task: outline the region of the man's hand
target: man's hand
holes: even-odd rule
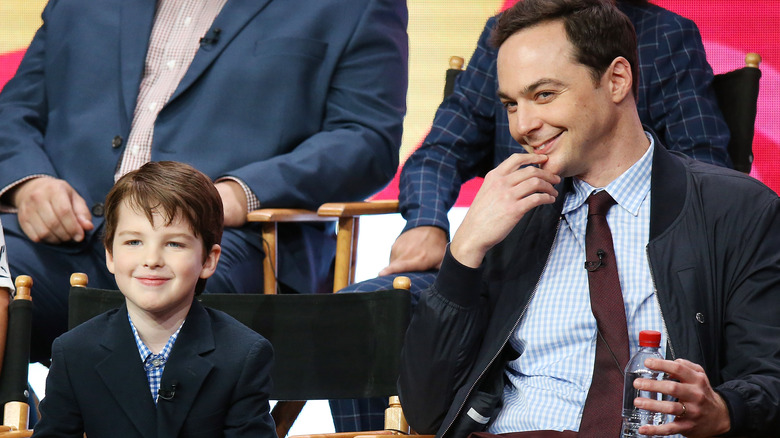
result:
[[[246,196],[240,184],[231,180],[225,180],[217,183],[215,185],[222,199],[224,214],[224,225],[227,227],[239,227],[244,225],[247,221],[248,207]]]
[[[514,154],[488,173],[468,212],[456,233],[450,246],[450,250],[454,258],[464,265],[475,268],[480,266],[486,252],[495,245],[504,239],[521,218],[530,210],[540,205],[553,203],[558,194],[553,185],[560,182],[560,177],[548,171],[532,166],[522,166],[546,163],[547,157],[543,155],[527,154]]]
[[[92,230],[94,226],[91,221],[91,213],[84,199],[64,180],[47,177],[39,177],[24,182],[17,187],[9,194],[11,202],[18,210],[18,218],[21,228],[32,241],[59,244],[71,241],[79,242],[83,240],[86,231]]]
[[[658,426],[641,426],[638,433],[646,435],[667,435],[680,434],[692,438],[717,436],[728,432],[730,428],[729,412],[724,400],[712,388],[703,368],[699,365],[684,359],[673,360],[649,359],[644,363],[648,368],[666,373],[672,380],[657,381],[648,379],[637,379],[634,383],[635,388],[645,391],[658,392],[677,398],[677,402],[652,400],[647,398],[637,398],[634,402],[635,406],[652,411],[675,415],[677,418],[673,422]]]
[[[407,272],[417,272],[438,269],[441,265],[448,241],[446,233],[443,229],[433,226],[420,226],[403,232],[395,241],[391,250],[390,263],[378,274],[382,276]]]

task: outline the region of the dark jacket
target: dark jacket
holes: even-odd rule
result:
[[[713,387],[723,396],[729,408],[732,427],[730,435],[775,436],[780,428],[780,310],[780,197],[758,181],[741,173],[704,164],[665,150],[656,137],[653,160],[650,238],[647,253],[656,293],[669,336],[668,358],[685,358],[703,366]],[[471,431],[483,429],[500,407],[504,366],[518,355],[507,342],[524,315],[548,259],[559,224],[564,195],[554,204],[541,206],[526,214],[505,240],[491,250],[478,270],[465,267],[447,254],[435,284],[423,294],[407,333],[403,354],[399,391],[406,416],[415,431],[463,438]],[[570,189],[571,180],[565,179],[559,193]]]
[[[204,308],[196,299],[171,351],[162,376],[160,388],[167,389],[175,385],[168,400],[159,398],[156,406],[153,401],[145,371],[128,320],[126,307],[104,313],[64,334],[54,342],[52,363],[47,380],[45,397],[41,403],[41,420],[35,427],[34,437],[66,437],[81,438],[85,432],[90,438],[111,437],[251,437],[276,438],[275,427],[269,411],[270,373],[273,353],[269,341],[222,312]]]

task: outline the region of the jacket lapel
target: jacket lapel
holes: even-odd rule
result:
[[[119,54],[121,93],[127,130],[129,130],[135,108],[139,88],[143,73],[147,51],[156,9],[156,0],[136,0],[130,1],[120,0],[121,16]]]
[[[215,365],[201,355],[214,350],[215,346],[211,323],[206,311],[198,301],[194,300],[192,307],[174,345],[164,370],[161,382],[161,388],[170,388],[175,385],[175,391],[170,400],[159,399],[157,404],[158,436],[174,437],[178,436],[184,422],[194,403],[202,385]]]
[[[148,383],[132,333],[127,317],[127,307],[123,306],[110,317],[106,331],[100,344],[108,351],[106,357],[95,365],[95,370],[102,380],[118,404],[138,430],[141,436],[155,436],[155,410]]]
[[[211,44],[203,44],[198,50],[191,64],[174,93],[169,100],[169,104],[191,86],[228,45],[241,31],[271,0],[228,0],[210,28],[209,33],[218,28],[220,31],[218,40]]]

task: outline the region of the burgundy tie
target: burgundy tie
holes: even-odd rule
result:
[[[595,361],[592,381],[587,397],[580,427],[579,438],[616,438],[620,436],[622,407],[623,371],[629,359],[629,349],[626,317],[611,234],[606,218],[607,213],[615,201],[606,191],[601,191],[588,197],[589,210],[586,231],[586,258],[585,267],[588,271],[588,276],[592,311],[597,321],[598,333]]]

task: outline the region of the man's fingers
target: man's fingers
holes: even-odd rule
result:
[[[73,211],[79,224],[83,230],[91,230],[95,227],[92,222],[92,217],[91,212],[85,200],[79,195],[74,190],[71,195],[71,200],[73,208]]]
[[[53,244],[57,244],[73,240],[80,241],[84,239],[84,230],[93,228],[87,207],[83,200],[70,185],[63,181],[52,178],[37,178],[25,183],[16,191],[15,200],[18,210],[18,219],[23,229],[30,239],[37,242],[42,241]],[[79,218],[74,208],[74,202],[80,202],[79,208],[81,212]]]

